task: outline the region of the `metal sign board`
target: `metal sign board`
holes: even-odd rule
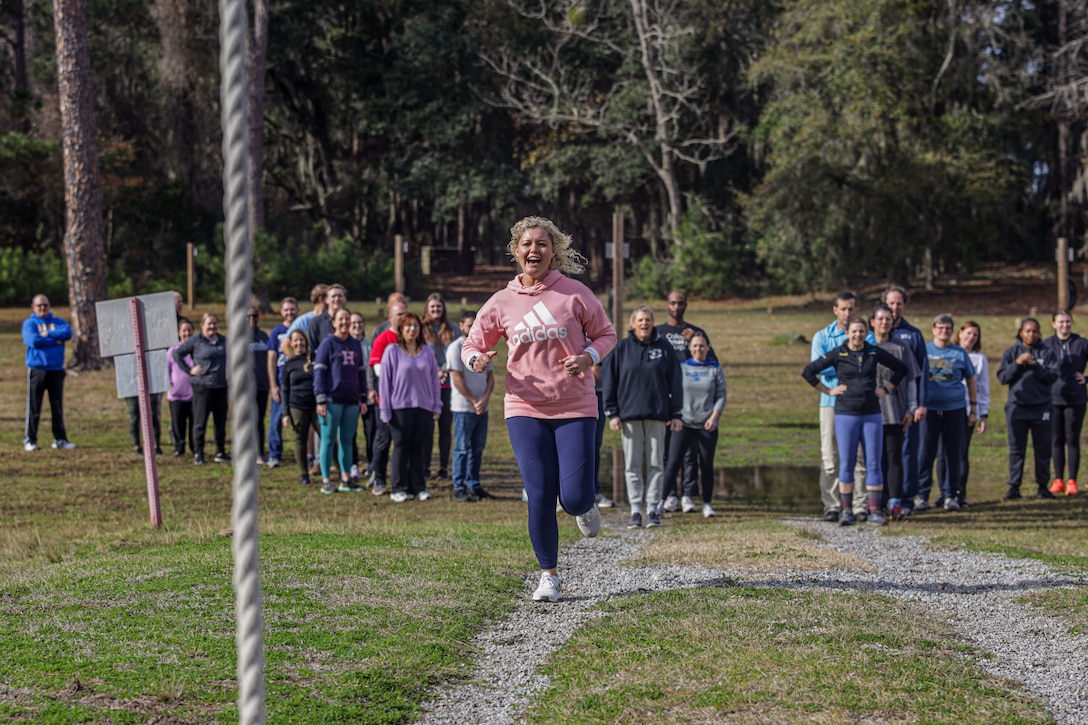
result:
[[[95,303],[99,333],[100,354],[103,358],[135,353],[129,301],[133,298],[123,298]],[[177,330],[177,317],[173,291],[141,296],[135,297],[142,304],[148,350],[165,349],[178,343]]]
[[[138,395],[138,391],[135,354],[127,354],[114,357],[116,383],[119,398],[134,397]],[[148,370],[148,377],[149,393],[153,394],[165,392],[169,389],[169,374],[167,364],[167,350],[159,349],[146,352],[146,359]],[[173,303],[171,295],[171,311],[173,312]]]

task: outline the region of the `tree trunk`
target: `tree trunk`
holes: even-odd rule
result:
[[[59,106],[62,123],[66,218],[64,245],[68,269],[69,291],[74,345],[69,367],[76,369],[100,369],[102,365],[99,349],[95,302],[107,298],[106,261],[103,247],[101,219],[101,190],[96,146],[89,50],[88,45],[86,0],[54,0],[54,9]]]
[[[265,227],[265,209],[263,199],[263,125],[266,96],[265,88],[267,47],[270,0],[254,0],[253,26],[246,36],[247,98],[247,114],[249,157],[247,172],[247,207],[251,247],[254,257],[254,264],[260,266],[263,262],[256,241],[257,234]],[[270,310],[270,291],[267,284],[254,284],[253,293],[261,309]]]

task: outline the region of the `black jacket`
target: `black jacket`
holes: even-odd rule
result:
[[[606,418],[618,417],[622,420],[661,420],[680,419],[683,401],[682,374],[679,361],[671,346],[659,336],[655,327],[648,341],[640,342],[630,330],[627,338],[622,339],[602,362],[602,390]]]
[[[1074,333],[1064,342],[1054,335],[1043,340],[1042,344],[1047,347],[1058,362],[1059,377],[1051,386],[1052,401],[1056,406],[1085,405],[1088,400],[1088,393],[1085,385],[1077,382],[1074,373],[1083,373],[1088,365],[1088,340]]]
[[[998,381],[1010,387],[1006,405],[1026,407],[1050,406],[1052,400],[1051,387],[1059,379],[1058,358],[1041,342],[1032,349],[1018,341],[1004,352],[997,374]],[[1030,352],[1035,360],[1035,365],[1017,365],[1015,359],[1025,352]]]
[[[876,396],[878,364],[893,371],[888,381],[897,386],[909,372],[907,365],[887,350],[866,343],[861,350],[853,351],[845,343],[808,364],[802,372],[802,377],[815,388],[819,383],[818,374],[828,368],[835,368],[839,383],[846,386],[846,391],[835,398],[835,415],[872,415],[881,413],[880,402]]]
[[[317,404],[313,386],[314,372],[312,366],[308,372],[305,368],[307,360],[305,355],[296,355],[288,360],[282,369],[281,384],[281,398],[285,412],[291,408],[308,411],[315,410]]]

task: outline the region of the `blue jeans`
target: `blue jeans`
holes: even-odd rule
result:
[[[270,418],[268,434],[268,440],[269,454],[270,458],[280,459],[283,453],[282,430],[282,426],[283,408],[281,403],[272,398],[270,404]]]
[[[452,476],[455,491],[475,490],[481,488],[480,471],[483,452],[487,438],[489,414],[477,415],[473,412],[453,412],[453,428],[454,446],[452,466]]]

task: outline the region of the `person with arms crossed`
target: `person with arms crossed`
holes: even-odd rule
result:
[[[65,342],[71,339],[72,332],[68,323],[53,314],[49,299],[40,293],[32,299],[32,313],[22,326],[22,338],[26,346],[27,388],[26,422],[23,442],[25,452],[38,451],[37,437],[43,398],[47,392],[51,411],[51,421],[54,440],[51,448],[64,450],[76,448],[68,440],[63,411],[63,394],[65,374]]]

